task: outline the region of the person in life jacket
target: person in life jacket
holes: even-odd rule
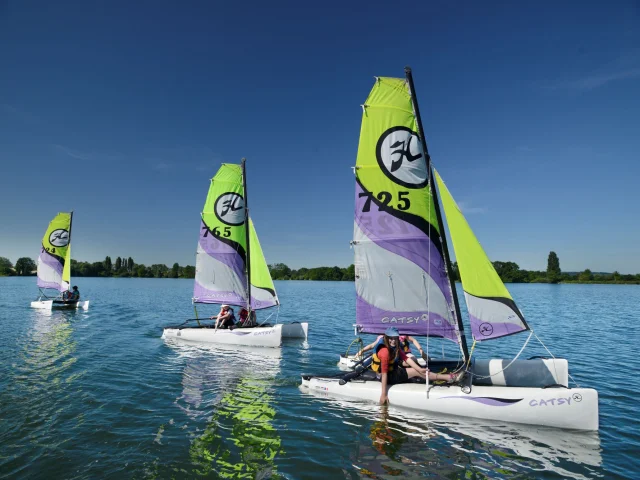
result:
[[[232,327],[235,323],[235,317],[233,309],[228,305],[221,305],[221,309],[218,315],[209,318],[216,320],[215,324],[215,328],[227,328]]]
[[[399,383],[406,383],[410,378],[419,377],[426,379],[427,373],[430,381],[442,380],[451,383],[459,381],[464,374],[464,371],[457,374],[436,374],[428,371],[427,369],[420,367],[414,359],[407,356],[403,349],[399,345],[399,333],[396,327],[388,327],[381,341],[376,344],[373,349],[372,362],[370,367],[382,383],[380,402],[382,404],[388,403],[388,386]],[[401,365],[405,361],[409,366],[406,368]]]
[[[405,353],[409,357],[413,357],[415,360],[416,358],[411,351],[410,344],[411,342],[417,349],[421,358],[423,355],[423,350],[420,344],[417,339],[408,335],[399,335],[399,341],[400,347]],[[364,347],[356,353],[356,357],[362,357],[364,353],[372,349],[382,340],[384,336],[380,334],[375,341],[368,345]],[[403,366],[408,366],[405,362]]]
[[[242,307],[239,313],[239,318],[238,327],[253,327],[257,324],[255,311],[251,311],[250,315],[246,308]]]

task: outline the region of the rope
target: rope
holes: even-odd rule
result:
[[[280,306],[278,303],[278,307],[276,311],[272,311],[270,315],[262,322],[260,323],[256,323],[256,326],[260,327],[267,323],[270,318],[275,314],[277,314],[275,323],[277,324],[278,322]]]
[[[535,337],[538,341],[545,349],[554,360],[556,360],[556,358],[551,352],[537,335],[532,330],[531,332]],[[568,377],[572,380],[577,387],[580,388],[580,386],[571,375],[568,371]],[[554,363],[554,371],[556,374],[556,378],[558,377],[557,370],[556,371],[555,361]]]
[[[358,351],[363,351],[361,350],[365,347],[364,346],[362,339],[359,337],[358,337],[351,342],[347,349],[345,353],[345,357],[348,357],[350,349],[353,345],[355,342],[359,343],[360,347]],[[365,354],[361,355],[364,356],[364,355]]]
[[[493,374],[486,376],[474,376],[479,379],[483,379],[490,378],[503,372],[510,367],[521,354],[524,350],[528,343],[534,333],[532,329],[531,332],[527,338],[527,339],[515,358],[513,358],[509,364],[505,367],[499,371]],[[475,339],[474,341],[474,346],[475,344]]]
[[[468,359],[466,368],[468,372],[473,352],[474,351],[477,341],[474,337],[474,342],[473,342],[471,350],[469,354],[469,358]]]

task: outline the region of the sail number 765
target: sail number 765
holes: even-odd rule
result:
[[[226,226],[225,226],[222,232],[220,231],[220,227],[215,227],[210,231],[207,227],[203,227],[204,232],[203,237],[207,237],[209,232],[211,231],[212,234],[217,237],[223,236],[224,237],[230,237],[231,233],[230,227]]]
[[[393,199],[392,193],[386,191],[382,191],[375,195],[376,199],[380,201],[379,207],[379,211],[384,211],[392,207],[391,203]],[[409,209],[411,205],[409,198],[408,199],[409,192],[405,191],[398,192],[397,203],[395,207],[399,210],[405,211]],[[367,197],[363,205],[362,212],[369,212],[371,207],[371,202],[374,196],[374,192],[360,192],[358,198]]]

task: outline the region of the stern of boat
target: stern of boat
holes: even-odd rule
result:
[[[278,324],[282,326],[282,338],[302,338],[307,339],[308,333],[308,322],[299,323],[301,322],[294,322],[292,323],[286,323]]]
[[[31,308],[33,308],[51,310],[53,306],[53,300],[48,300],[44,301],[42,300],[39,300],[31,302]]]

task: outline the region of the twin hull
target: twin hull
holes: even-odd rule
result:
[[[536,388],[493,386],[476,386],[466,395],[459,386],[429,385],[429,391],[424,383],[407,383],[389,386],[388,395],[390,405],[423,411],[492,420],[569,429],[594,431],[598,430],[599,420],[597,391],[593,389],[577,388],[570,389],[560,388]],[[379,402],[381,393],[381,382],[373,380],[352,380],[343,385],[339,385],[339,379],[307,376],[303,376],[301,387],[313,391],[372,402]]]
[[[184,328],[170,327],[164,328],[163,338],[175,338],[188,341],[214,343],[230,345],[260,346],[263,347],[280,347],[282,342],[282,338],[307,338],[308,323],[293,323],[291,324],[278,324],[266,327],[238,328],[232,330],[226,329],[218,329],[207,327],[188,327]]]
[[[75,303],[71,303],[62,301],[50,300],[39,300],[31,302],[31,307],[34,308],[50,310],[55,309],[79,309],[88,310],[89,304],[89,300],[83,301],[79,301]]]

